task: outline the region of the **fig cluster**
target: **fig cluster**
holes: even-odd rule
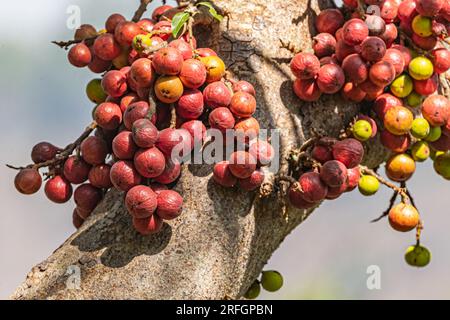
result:
[[[83,25],[76,31],[75,40],[81,41],[69,49],[68,58],[70,63],[76,67],[86,67],[95,73],[103,73],[102,77],[89,82],[86,89],[87,96],[96,105],[91,114],[97,127],[93,135],[86,137],[72,155],[64,157],[65,151],[48,143],[40,143],[33,148],[32,158],[37,165],[20,171],[15,180],[16,189],[24,194],[33,194],[41,188],[42,178],[38,170],[48,161],[52,161],[45,185],[45,193],[50,200],[57,203],[64,203],[70,200],[73,194],[76,207],[73,214],[73,222],[76,228],[80,227],[98,205],[107,190],[111,188],[124,192],[124,203],[133,220],[133,225],[139,233],[146,235],[160,231],[164,220],[176,219],[183,211],[183,197],[173,189],[182,172],[183,161],[189,156],[196,145],[201,147],[205,141],[207,128],[214,128],[225,134],[227,130],[240,131],[248,143],[244,161],[250,160],[256,163],[239,163],[240,153],[236,152],[236,161],[221,172],[233,172],[230,178],[223,176],[223,185],[232,186],[238,182],[246,190],[254,190],[262,183],[263,173],[258,168],[274,155],[272,147],[266,142],[257,140],[260,128],[258,121],[253,116],[256,110],[255,88],[248,82],[225,79],[226,69],[225,64],[211,48],[197,48],[195,37],[186,33],[176,38],[172,35],[171,6],[165,5],[155,9],[151,19],[145,18],[137,22],[129,21],[119,14],[113,14],[106,20],[104,29],[97,32],[93,26]]]

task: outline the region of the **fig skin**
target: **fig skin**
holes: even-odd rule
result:
[[[183,199],[179,193],[175,191],[171,190],[164,190],[159,193],[157,198],[157,202],[158,206],[156,212],[159,217],[165,220],[172,220],[176,218],[181,215],[183,206]]]
[[[334,159],[339,161],[344,164],[348,168],[353,168],[360,164],[364,155],[364,149],[361,143],[357,139],[349,138],[335,143],[332,149]]]
[[[133,164],[133,162],[129,161],[118,161],[111,167],[110,176],[111,181],[115,188],[121,191],[125,191],[126,192],[135,186],[140,184],[142,180],[142,176],[138,173]]]
[[[138,219],[142,219],[151,217],[157,208],[157,196],[150,187],[139,185],[130,189],[127,193],[125,197],[125,204],[130,215]]]
[[[320,179],[320,174],[316,172],[307,172],[302,175],[299,179],[301,197],[307,202],[312,203],[317,203],[324,199],[328,192],[328,188],[326,184]]]
[[[334,188],[339,187],[346,183],[348,177],[347,174],[347,169],[345,165],[339,161],[335,160],[332,160],[325,163],[322,167],[320,173],[320,179],[324,182],[330,187]]]

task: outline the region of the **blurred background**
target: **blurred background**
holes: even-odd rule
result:
[[[24,279],[29,270],[48,256],[74,231],[71,220],[73,204],[57,205],[47,201],[42,191],[31,197],[22,196],[15,191],[13,184],[15,172],[6,168],[5,163],[22,165],[30,163],[29,153],[36,142],[48,141],[62,147],[74,140],[90,121],[92,105],[85,96],[84,87],[94,76],[85,69],[76,69],[68,64],[65,51],[53,45],[49,41],[70,39],[74,32],[66,27],[68,6],[75,5],[81,7],[81,23],[90,23],[100,28],[111,13],[119,12],[130,18],[139,2],[125,0],[69,1],[42,0],[26,2],[3,1],[0,13],[0,88],[2,123],[0,129],[1,162],[0,171],[0,298],[6,299]],[[355,191],[337,200],[326,202],[305,222],[287,237],[265,268],[279,270],[285,278],[285,285],[278,293],[263,293],[261,298],[274,299],[450,299],[450,209],[450,183],[434,174],[431,161],[418,165],[418,170],[409,184],[425,223],[422,242],[431,249],[433,256],[431,264],[423,269],[410,268],[403,260],[404,250],[414,242],[414,233],[400,234],[391,229],[385,219],[377,223],[368,223],[386,209],[391,193],[384,187],[374,197],[366,198]],[[366,283],[368,277],[367,268],[374,265],[381,269],[381,289],[369,290]],[[157,1],[151,7],[161,4]]]

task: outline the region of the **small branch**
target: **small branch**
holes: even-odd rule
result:
[[[377,222],[383,218],[387,216],[394,205],[398,195],[399,194],[395,191],[394,191],[389,203],[389,207],[377,218],[372,220],[371,223]]]
[[[177,118],[176,109],[173,103],[170,105],[171,111],[171,115],[170,128],[176,128]]]
[[[139,6],[134,15],[132,19],[133,22],[137,22],[141,19],[143,15],[146,11],[148,6],[152,1],[153,0],[141,0],[140,6]]]
[[[78,40],[60,41],[54,41],[50,42],[58,46],[63,49],[67,50],[72,45],[80,43],[84,41],[86,42],[95,40],[98,36],[99,35],[95,35],[95,36],[82,40]]]
[[[35,164],[31,164],[27,166],[23,167],[18,167],[6,164],[7,167],[14,170],[33,169],[39,169],[45,167],[54,166],[64,161],[73,154],[73,153],[81,144],[93,131],[97,127],[97,123],[94,121],[89,125],[76,141],[72,143],[67,146],[58,154],[57,154],[55,158],[47,161]]]
[[[193,25],[195,21],[193,17],[191,16],[190,15],[188,22],[187,27],[188,25],[188,31],[189,43],[192,51],[194,51],[195,50],[193,42]]]
[[[359,167],[362,174],[370,175],[376,178],[379,182],[392,189],[402,197],[402,202],[406,203],[410,201],[410,199],[405,188],[398,187],[398,186],[385,179],[374,171],[364,166],[360,165]]]

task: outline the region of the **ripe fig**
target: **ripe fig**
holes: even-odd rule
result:
[[[384,119],[384,125],[387,130],[393,134],[398,135],[402,135],[408,133],[412,126],[413,121],[414,117],[412,113],[408,108],[400,106],[395,106],[386,111]]]
[[[320,177],[323,182],[329,187],[339,187],[346,183],[347,179],[347,169],[345,165],[339,161],[335,160],[331,160],[326,162],[321,168],[320,173]]]
[[[42,179],[37,169],[21,169],[15,177],[14,183],[17,190],[21,193],[25,195],[30,195],[38,192],[42,184]]]
[[[118,42],[117,42],[112,34],[107,33],[99,36],[95,41],[93,46],[93,50],[95,55],[102,60],[107,61],[111,61],[118,57],[121,53],[121,48]]]
[[[379,36],[383,34],[385,32],[386,28],[386,24],[384,20],[379,16],[375,14],[371,15],[366,16],[365,23],[367,24],[369,31],[369,35],[372,36]]]
[[[197,89],[204,84],[206,80],[207,72],[204,64],[199,61],[195,59],[188,59],[183,62],[181,70],[179,76],[184,86],[193,89]]]
[[[161,102],[166,103],[173,103],[177,101],[183,93],[183,85],[179,77],[175,76],[160,76],[157,80],[154,87],[156,96]]]
[[[118,190],[127,192],[129,190],[133,187],[140,184],[142,180],[142,178],[134,167],[133,162],[129,161],[119,161],[114,163],[110,171],[110,178],[112,183]]]
[[[367,25],[361,19],[353,18],[346,22],[343,27],[343,39],[347,45],[353,46],[361,44],[369,35],[369,30]]]
[[[233,115],[229,109],[225,107],[218,107],[220,108],[216,108],[210,113],[209,118],[209,123],[211,127],[212,128],[217,129],[224,133],[228,129],[233,129],[235,125],[235,120]]]
[[[203,114],[204,108],[204,100],[202,92],[196,89],[185,89],[182,96],[180,98],[177,103],[176,110],[178,115],[187,120],[192,120],[197,119]]]
[[[234,176],[240,179],[244,179],[250,177],[252,173],[256,170],[257,161],[255,157],[248,152],[242,151],[237,151],[232,153],[230,157],[229,165],[229,169]]]
[[[53,159],[61,149],[48,142],[42,142],[37,144],[33,147],[33,148],[31,152],[31,158],[33,162],[37,164],[40,163]]]
[[[114,33],[115,29],[116,29],[117,25],[123,22],[126,22],[126,18],[120,14],[116,13],[117,14],[113,14],[108,17],[105,23],[105,29],[106,29],[108,33]]]
[[[205,65],[207,72],[206,83],[210,83],[222,80],[221,79],[225,74],[226,69],[225,64],[222,59],[221,59],[217,56],[208,56],[200,58],[201,62]]]
[[[62,176],[57,175],[47,181],[44,188],[47,198],[52,201],[59,204],[65,203],[69,201],[72,195],[73,190],[71,185],[69,181]]]
[[[74,200],[78,208],[80,208],[85,211],[91,212],[95,209],[98,204],[102,199],[103,195],[101,190],[95,187],[90,184],[82,184],[75,190],[74,195]]]
[[[415,0],[417,12],[422,15],[428,17],[433,17],[443,8],[444,4],[444,0]]]
[[[256,92],[252,84],[246,81],[242,80],[238,81],[233,83],[233,91],[234,93],[241,92],[245,92],[250,94],[255,97],[256,96]]]
[[[396,26],[394,23],[390,23],[386,25],[385,30],[379,37],[385,42],[387,48],[388,48],[392,47],[395,40],[397,39],[398,35],[398,31]]]
[[[342,68],[345,74],[347,81],[353,82],[354,84],[358,84],[363,82],[367,79],[369,71],[369,67],[359,54],[350,54],[343,60],[342,64]]]
[[[91,166],[82,159],[75,156],[71,156],[65,161],[64,166],[63,173],[64,171],[64,177],[71,183],[76,184],[80,184],[84,182],[88,179],[89,171],[91,170]]]
[[[182,39],[177,39],[175,40],[174,40],[169,43],[169,47],[177,49],[183,58],[184,60],[191,59],[193,55],[193,53],[189,43],[188,43]]]
[[[110,96],[114,98],[118,98],[122,96],[128,90],[127,83],[127,79],[125,75],[119,71],[115,70],[107,72],[104,76],[101,83],[104,91]]]
[[[180,51],[172,47],[166,47],[168,48],[163,48],[157,51],[154,55],[152,61],[152,65],[155,70],[158,74],[165,75],[171,75],[173,76],[179,74],[182,68],[184,59]]]
[[[396,71],[394,67],[390,62],[384,61],[380,61],[376,63],[370,68],[369,75],[370,80],[375,84],[379,86],[384,87],[390,84],[395,79]]]
[[[112,183],[110,177],[111,166],[106,164],[102,164],[94,166],[93,166],[89,172],[88,177],[90,184],[91,184],[95,187],[102,189],[108,189],[112,187]]]
[[[321,91],[325,93],[332,94],[337,92],[341,89],[345,82],[345,76],[342,68],[336,65],[332,64],[328,64],[321,67],[318,74],[317,80],[317,84]]]
[[[136,231],[140,233],[141,235],[146,236],[157,233],[161,231],[163,225],[163,221],[158,215],[154,214],[148,218],[141,219],[133,218],[133,225]]]
[[[202,121],[196,120],[192,120],[186,122],[181,125],[181,129],[184,129],[190,133],[194,143],[194,147],[196,145],[201,145],[203,141],[206,137],[206,128]]]
[[[288,195],[289,201],[295,208],[302,209],[308,209],[313,207],[317,205],[317,203],[308,202],[303,198],[303,194],[300,190],[300,188],[299,188],[294,185],[292,186],[291,186],[288,192]]]
[[[317,101],[320,97],[322,93],[318,86],[316,81],[313,79],[302,80],[300,79],[296,79],[293,84],[293,90],[296,95],[302,100],[307,101]]]
[[[139,150],[135,155],[134,160],[134,164],[139,174],[146,178],[155,178],[161,175],[164,171],[166,165],[166,161],[164,155],[160,150],[155,147],[152,148]]]
[[[133,62],[130,70],[129,77],[131,78],[138,88],[146,88],[151,86],[154,79],[154,72],[152,68],[152,63],[150,59],[144,58],[140,58]]]
[[[267,141],[260,139],[251,142],[249,148],[249,152],[257,161],[258,166],[265,166],[269,165],[272,161],[275,155],[275,151],[271,144]]]
[[[232,97],[230,104],[230,110],[236,117],[241,118],[246,118],[250,117],[255,113],[256,109],[256,99],[251,94],[244,92],[236,92]]]
[[[159,137],[159,133],[157,129],[149,119],[143,119],[136,120],[133,124],[132,133],[133,139],[137,146],[143,148],[150,148],[154,146]]]
[[[301,175],[299,179],[300,188],[299,192],[304,200],[311,203],[316,203],[322,200],[326,197],[328,190],[327,186],[320,178],[319,173],[313,172],[308,172]]]
[[[187,154],[180,154],[182,155],[176,154],[172,155],[173,151],[176,146],[178,150],[178,148],[183,147],[183,151],[188,151],[188,152],[192,151],[193,147],[193,141],[192,137],[188,131],[183,129],[176,129],[168,128],[160,131],[158,142],[157,140],[156,146],[160,151],[168,157],[176,157],[180,156],[182,157]]]
[[[262,184],[264,180],[264,174],[262,170],[260,169],[256,169],[249,178],[239,180],[239,185],[243,190],[248,191],[253,191],[259,188]]]
[[[346,192],[349,192],[355,189],[358,185],[360,177],[360,171],[358,167],[356,167],[347,170],[348,178],[347,184],[347,188]]]
[[[139,101],[131,104],[126,109],[123,116],[123,122],[125,126],[128,130],[132,130],[133,124],[138,120],[143,119],[147,117],[150,111],[150,108],[147,102],[143,101]]]
[[[175,191],[171,190],[162,190],[157,197],[157,205],[158,203],[156,214],[161,218],[165,220],[172,220],[178,217],[182,212],[183,203],[183,199],[179,193]]]
[[[81,68],[88,66],[91,62],[92,58],[92,55],[90,49],[83,43],[78,43],[70,49],[68,55],[68,59],[71,64],[76,67]]]
[[[166,163],[164,171],[159,176],[154,179],[154,181],[164,185],[170,184],[177,180],[181,173],[181,164],[177,161],[173,161],[169,158],[170,159],[166,159]]]
[[[402,153],[407,151],[410,145],[411,141],[409,134],[399,135],[395,135],[391,133],[387,130],[383,130],[380,134],[380,140],[383,145],[385,147],[393,152],[398,153]]]
[[[445,73],[450,67],[450,50],[444,48],[440,48],[432,51],[431,53],[434,69],[434,71],[438,74]]]
[[[142,219],[151,217],[157,208],[157,196],[150,187],[139,185],[130,189],[127,193],[125,197],[125,204],[129,213],[133,218]]]
[[[334,34],[344,23],[344,17],[339,9],[326,9],[321,11],[317,17],[315,21],[315,26],[319,34],[320,33],[325,33]]]
[[[351,138],[336,142],[333,146],[332,151],[334,159],[339,161],[344,164],[347,168],[351,168],[355,167],[360,164],[364,155],[364,149],[361,143],[358,140]]]
[[[381,60],[384,56],[386,52],[386,45],[384,41],[378,37],[370,36],[369,35],[361,44],[361,56],[367,61],[371,62],[375,62]]]
[[[108,148],[104,140],[95,136],[90,136],[84,140],[81,144],[80,148],[83,159],[89,164],[96,165],[104,163],[106,157],[108,153]]]
[[[74,40],[79,41],[85,40],[89,38],[95,37],[97,35],[97,31],[94,26],[93,26],[89,24],[83,24],[78,28],[76,30],[74,36]]]
[[[405,67],[405,64],[403,55],[399,50],[390,48],[388,49],[387,49],[385,54],[381,60],[386,61],[390,63],[394,66],[396,74],[396,76],[399,76],[403,71]]]
[[[438,88],[439,84],[439,79],[437,74],[433,74],[430,78],[423,80],[413,80],[414,86],[414,91],[418,94],[425,96],[428,96],[436,92]]]
[[[320,62],[318,58],[314,54],[308,53],[303,53],[303,52],[295,55],[291,61],[290,66],[292,72],[297,78],[302,79],[311,79],[315,77],[318,73],[320,68]]]
[[[408,180],[412,176],[415,171],[416,167],[415,162],[409,155],[405,154],[397,154],[390,157],[386,163],[386,174],[391,180],[399,182]]]
[[[122,122],[122,112],[120,108],[117,104],[109,102],[104,102],[97,106],[94,113],[94,118],[98,125],[102,128],[108,130],[113,130],[118,128]]]
[[[349,100],[355,102],[359,102],[363,101],[367,94],[361,89],[351,82],[347,82],[343,87],[341,90],[341,93],[344,98],[344,99]]]
[[[399,203],[392,208],[389,212],[388,219],[389,217],[389,222],[392,228],[397,231],[403,232],[407,232],[412,230],[416,227],[419,222],[420,217],[418,212],[415,207],[409,204],[403,203]]]
[[[121,131],[113,140],[112,146],[113,152],[116,158],[122,160],[132,160],[134,156],[138,149],[138,146],[134,143],[132,132],[128,131]]]
[[[450,102],[445,96],[439,95],[434,95],[426,98],[422,105],[422,114],[425,119],[433,126],[441,126],[445,124],[450,117]]]
[[[215,182],[222,186],[227,187],[231,187],[235,186],[238,180],[237,179],[231,172],[229,168],[229,161],[223,161],[218,163],[214,166],[213,173],[213,178]]]

